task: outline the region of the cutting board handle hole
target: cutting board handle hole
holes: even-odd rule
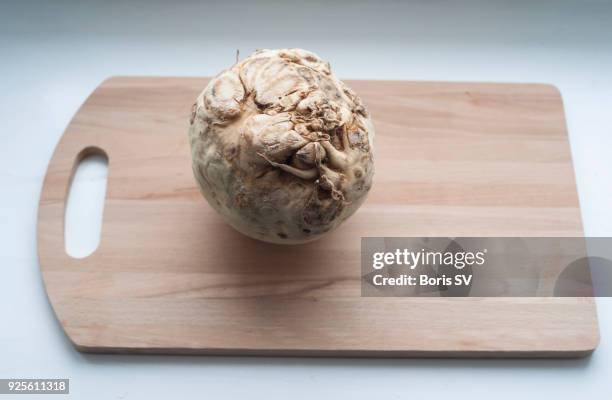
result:
[[[102,149],[95,147],[87,147],[79,153],[76,160],[69,189],[64,216],[64,234],[65,250],[68,255],[74,258],[85,258],[92,254],[99,245],[101,234],[108,173],[108,157]]]

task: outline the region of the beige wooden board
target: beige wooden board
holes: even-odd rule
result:
[[[225,224],[200,195],[192,175],[187,131],[191,105],[207,82],[206,78],[115,77],[104,82],[85,102],[66,130],[50,162],[41,196],[38,223],[38,251],[46,290],[59,321],[75,346],[81,351],[114,352],[365,356],[572,357],[590,354],[599,340],[594,300],[581,298],[361,298],[360,293],[360,237],[368,236],[581,236],[583,232],[561,98],[555,87],[537,84],[506,84],[379,81],[348,81],[349,85],[360,94],[371,112],[377,131],[375,147],[376,176],[373,188],[364,206],[340,228],[317,242],[296,247],[265,244],[244,237]],[[72,173],[79,157],[100,150],[109,157],[109,174],[100,245],[92,256],[74,260],[64,252],[64,210]]]

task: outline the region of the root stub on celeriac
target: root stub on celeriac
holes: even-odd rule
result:
[[[357,95],[333,75],[328,64],[313,53],[299,49],[259,50],[212,79],[193,105],[189,133],[192,151],[194,174],[205,198],[235,229],[253,238],[274,243],[292,244],[310,241],[335,228],[359,208],[371,186],[374,171],[372,153],[374,129],[368,114]]]

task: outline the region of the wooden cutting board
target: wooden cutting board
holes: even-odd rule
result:
[[[583,232],[561,97],[555,87],[538,84],[507,84],[376,81],[348,81],[371,111],[377,132],[375,145],[376,181],[365,205],[347,222],[324,239],[307,245],[286,247],[261,243],[242,236],[224,223],[200,196],[192,176],[187,131],[191,104],[207,82],[206,78],[117,77],[104,81],[86,101],[67,128],[50,162],[41,196],[38,221],[38,248],[41,268],[49,299],[67,335],[80,351],[107,352],[362,356],[573,357],[590,354],[599,340],[594,299],[567,298],[360,298],[360,237],[371,236],[582,236]],[[64,252],[64,208],[73,170],[81,156],[99,151],[109,157],[109,172],[100,245],[94,254],[84,259],[73,259]]]

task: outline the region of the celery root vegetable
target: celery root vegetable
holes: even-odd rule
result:
[[[313,53],[300,49],[259,50],[212,79],[193,105],[189,131],[194,175],[206,200],[237,230],[253,238],[272,243],[295,244],[310,241],[335,228],[359,208],[371,186],[374,169],[372,153],[374,130],[371,120],[359,97],[332,73],[329,64]]]

